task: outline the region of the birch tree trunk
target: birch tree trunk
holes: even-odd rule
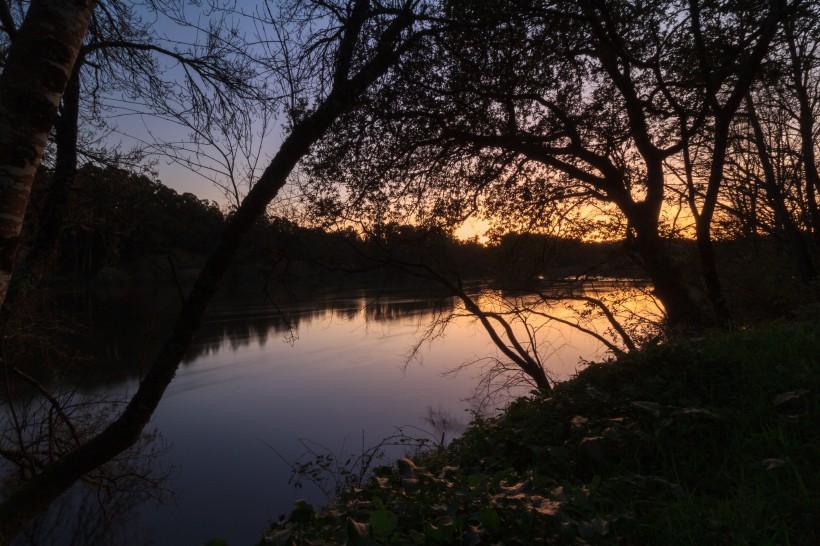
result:
[[[32,184],[56,117],[59,104],[87,30],[95,4],[95,0],[33,0],[11,46],[5,67],[0,77],[0,306],[5,299],[16,257],[20,234]]]

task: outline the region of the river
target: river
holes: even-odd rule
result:
[[[342,461],[402,429],[407,434],[445,442],[465,427],[474,412],[492,413],[511,396],[507,392],[490,399],[476,392],[484,365],[500,354],[480,325],[451,298],[406,287],[402,289],[350,289],[319,292],[272,306],[243,298],[225,297],[211,307],[204,327],[159,406],[149,427],[158,431],[152,465],[164,470],[165,505],[142,501],[134,512],[125,511],[121,518],[130,523],[116,530],[116,543],[164,546],[199,546],[218,536],[232,546],[255,544],[268,522],[288,513],[295,499],[304,498],[317,504],[328,500],[319,488],[307,483],[299,489],[289,484],[290,462],[311,460],[304,457],[307,447]],[[99,320],[98,352],[107,363],[85,387],[84,396],[104,394],[124,398],[135,391],[147,356],[162,337],[163,320],[148,321],[143,312],[130,317],[132,324],[142,324],[124,333],[112,320]],[[577,371],[584,361],[601,357],[607,351],[599,342],[567,326],[530,317],[533,328],[542,338],[540,350],[554,379],[565,379]],[[425,337],[435,320],[448,322],[446,329]],[[501,292],[473,289],[478,299],[499,296]],[[600,332],[607,327],[599,318],[589,323]],[[403,448],[386,448],[388,457],[401,455]],[[512,387],[511,395],[527,393],[527,386]],[[417,344],[419,348],[414,358],[407,358]],[[473,362],[457,374],[455,368]]]

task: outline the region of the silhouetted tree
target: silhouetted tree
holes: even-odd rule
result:
[[[815,181],[817,168],[815,157],[816,139],[812,112],[817,109],[818,62],[817,43],[813,30],[820,23],[816,6],[796,2],[791,7],[764,63],[760,76],[750,90],[731,129],[727,161],[725,194],[727,201],[721,205],[733,220],[724,223],[732,234],[748,237],[764,235],[777,241],[791,254],[797,274],[803,282],[809,282],[817,276],[812,254],[813,212],[816,208]]]
[[[763,18],[758,5],[750,7],[670,2],[446,2],[447,16],[456,22],[454,30],[394,69],[356,113],[343,121],[317,148],[312,166],[318,185],[311,190],[314,204],[329,211],[339,210],[332,200],[345,200],[373,217],[406,214],[427,222],[455,223],[477,210],[504,225],[543,230],[585,216],[609,217],[612,231],[623,238],[652,281],[672,327],[695,328],[713,326],[726,320],[727,314],[711,253],[711,222],[720,188],[728,127],[765,54],[785,7],[781,0],[765,3]],[[696,219],[702,270],[669,241],[663,216],[670,185],[668,163],[680,163],[693,138],[707,135],[715,144],[710,146],[703,189],[693,186],[690,199]],[[345,194],[335,188],[339,179],[348,185]]]
[[[129,158],[103,141],[106,132],[116,129],[106,118],[113,111],[121,114],[123,97],[130,102],[129,109],[142,115],[173,119],[203,139],[213,139],[219,121],[228,120],[236,132],[247,131],[258,104],[265,104],[263,87],[256,85],[256,76],[239,34],[235,33],[225,17],[219,20],[222,24],[203,29],[188,43],[181,39],[170,46],[141,18],[149,15],[174,19],[180,33],[190,33],[190,23],[175,16],[185,4],[176,0],[144,7],[148,12],[140,15],[132,1],[106,0],[98,3],[61,102],[51,144],[51,178],[47,195],[38,219],[37,229],[13,280],[2,310],[4,318],[34,290],[49,268],[55,254],[80,157],[93,164],[126,166],[141,155],[135,151]],[[6,40],[10,45],[16,38],[16,20],[26,15],[21,4],[14,9],[4,0],[0,2]],[[170,144],[165,154],[179,158]]]
[[[172,334],[155,359],[136,393],[122,413],[101,432],[44,468],[0,503],[0,537],[6,543],[80,477],[108,461],[137,441],[163,395],[198,328],[204,313],[241,242],[281,188],[298,162],[339,116],[354,108],[368,88],[392,66],[433,32],[434,19],[427,19],[427,6],[419,1],[373,2],[366,0],[351,0],[343,2],[296,2],[291,5],[290,20],[302,32],[303,62],[307,72],[303,96],[305,108],[297,113],[279,150],[265,171],[230,218],[218,247],[210,256],[184,303]],[[278,75],[287,78],[292,75],[289,66],[281,66]],[[294,43],[282,45],[292,49]],[[14,47],[21,42],[18,35]]]

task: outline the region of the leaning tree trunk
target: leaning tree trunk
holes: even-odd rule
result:
[[[298,160],[307,152],[309,147],[337,116],[325,108],[294,128],[265,172],[232,217],[217,248],[212,254],[203,268],[177,319],[173,332],[156,358],[124,412],[97,436],[59,459],[24,484],[0,504],[0,543],[7,544],[79,478],[110,460],[136,442],[174,376],[177,368],[199,327],[205,311],[244,237],[282,186]]]
[[[11,46],[0,80],[0,305],[4,301],[15,262],[20,234],[32,184],[56,116],[61,97],[69,79],[93,12],[95,0],[33,0]]]
[[[123,413],[100,433],[50,465],[19,488],[0,504],[0,543],[7,544],[60,495],[85,474],[106,463],[137,441],[173,378],[177,368],[193,339],[208,306],[242,241],[283,185],[297,163],[338,117],[352,109],[363,92],[399,58],[400,53],[396,50],[409,45],[400,41],[400,35],[414,20],[409,7],[399,13],[376,41],[372,58],[349,78],[353,51],[357,44],[365,21],[369,14],[369,1],[356,0],[351,16],[345,20],[339,56],[336,61],[336,78],[331,91],[311,114],[295,124],[270,164],[227,224],[219,245],[209,257],[181,310],[171,335],[162,348]]]

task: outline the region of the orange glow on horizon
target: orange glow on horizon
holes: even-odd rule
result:
[[[487,233],[491,226],[490,222],[481,218],[468,217],[454,233],[457,239],[464,241],[475,238],[480,244],[486,244],[489,240]]]
[[[577,214],[567,217],[563,226],[566,230],[559,228],[558,232],[562,232],[564,237],[577,237],[584,241],[595,242],[621,240],[625,234],[621,232],[613,236],[613,231],[607,228],[607,218],[612,219],[612,214],[619,215],[618,211],[614,208],[609,212],[599,206],[586,206],[577,210]],[[667,202],[662,209],[659,224],[661,233],[667,236],[689,240],[695,239],[694,218],[688,206],[684,202],[672,203]],[[461,224],[453,233],[458,240],[465,241],[474,239],[485,246],[489,241],[488,233],[493,226],[498,227],[500,222],[490,219],[475,217],[470,217]],[[621,217],[621,222],[615,222],[615,230],[620,223],[621,230],[625,229],[625,220]],[[578,226],[583,226],[586,230],[583,234],[579,234]],[[602,223],[596,226],[596,220]],[[568,227],[575,225],[575,230]],[[554,235],[561,236],[561,233],[554,233]],[[581,224],[574,224],[580,220]]]

